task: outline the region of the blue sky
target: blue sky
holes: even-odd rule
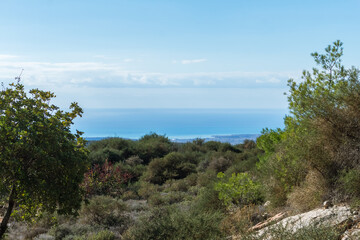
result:
[[[23,82],[27,87],[54,91],[57,95],[56,103],[63,107],[76,100],[85,108],[247,108],[258,109],[287,107],[285,92],[287,79],[292,78],[298,79],[303,69],[310,69],[315,65],[309,53],[322,50],[329,44],[338,39],[344,42],[345,54],[343,64],[359,66],[360,1],[305,1],[300,1],[184,0],[70,0],[0,0],[0,80],[6,83],[20,73],[24,67]]]

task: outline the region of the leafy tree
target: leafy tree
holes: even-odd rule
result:
[[[64,112],[54,105],[50,104],[50,100],[55,97],[54,93],[33,89],[27,95],[23,85],[18,82],[11,84],[0,92],[0,198],[8,200],[8,208],[0,226],[0,239],[5,233],[10,216],[15,206],[22,209],[22,212],[31,214],[39,210],[46,210],[52,212],[56,210],[60,213],[71,214],[80,207],[82,195],[79,185],[82,181],[84,173],[87,169],[87,151],[85,147],[85,142],[78,130],[74,135],[70,129],[74,119],[82,114],[82,110],[75,102],[70,105],[71,112]]]
[[[270,194],[278,191],[285,201],[286,195],[305,180],[306,175],[313,170],[318,171],[329,186],[329,194],[335,186],[343,170],[348,171],[354,168],[359,168],[360,142],[360,91],[359,70],[354,67],[347,69],[341,64],[341,58],[343,54],[343,50],[341,41],[337,41],[327,47],[323,55],[316,52],[312,54],[320,69],[314,68],[310,71],[303,71],[302,81],[298,82],[292,79],[288,81],[289,90],[288,99],[290,111],[290,116],[285,117],[285,130],[272,131],[266,130],[264,135],[258,139],[257,145],[266,153],[261,159],[259,167],[261,173],[268,172],[268,174],[262,174],[271,177],[271,181],[265,181]]]
[[[360,116],[360,93],[359,70],[354,67],[347,69],[341,65],[341,57],[343,54],[342,42],[336,41],[332,46],[328,46],[325,50],[325,54],[312,53],[317,64],[321,65],[322,71],[314,68],[312,72],[304,71],[303,76],[304,81],[298,84],[291,80],[289,82],[290,89],[289,100],[289,106],[295,120],[303,127],[311,130],[312,134],[311,140],[313,144],[307,150],[307,159],[313,168],[315,168],[323,175],[329,178],[337,175],[340,169],[356,167],[359,162],[358,157],[360,144],[360,127],[358,123]]]

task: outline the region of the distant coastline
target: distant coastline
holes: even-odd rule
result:
[[[231,134],[229,135],[214,135],[207,137],[195,137],[183,138],[173,137],[175,138],[169,137],[169,138],[172,142],[181,143],[191,142],[195,140],[196,139],[204,139],[205,142],[212,141],[216,141],[224,143],[229,143],[233,145],[240,144],[244,142],[246,139],[256,141],[257,137],[261,136],[259,135],[261,134]],[[99,141],[103,139],[110,138],[112,137],[85,137],[86,140],[90,142],[93,141]],[[131,138],[127,138],[125,139],[130,139],[135,141],[139,139]]]

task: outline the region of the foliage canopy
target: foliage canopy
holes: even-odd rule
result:
[[[314,68],[310,71],[303,70],[302,81],[296,81],[292,79],[288,80],[289,92],[288,97],[290,116],[285,117],[285,130],[265,130],[257,143],[259,148],[266,152],[258,165],[263,177],[274,181],[268,181],[269,193],[279,200],[277,204],[283,204],[289,194],[295,187],[300,186],[305,179],[307,174],[313,170],[319,172],[324,179],[329,187],[328,196],[335,189],[341,174],[355,168],[359,168],[360,130],[359,120],[360,116],[360,92],[359,69],[352,67],[347,69],[340,63],[343,53],[342,42],[336,41],[327,47],[324,54],[315,53],[311,54],[316,62],[321,68]]]
[[[79,185],[87,168],[87,151],[85,147],[85,142],[78,130],[76,134],[72,133],[70,128],[74,119],[82,114],[82,110],[75,102],[70,105],[71,112],[64,112],[54,105],[50,104],[50,100],[55,97],[53,93],[36,89],[29,90],[30,96],[26,93],[23,85],[18,82],[11,84],[0,92],[0,198],[8,200],[9,206],[0,229],[0,238],[6,228],[6,222],[15,204],[23,209],[25,213],[32,213],[39,208],[52,212],[56,210],[61,213],[72,213],[80,207],[82,196]]]

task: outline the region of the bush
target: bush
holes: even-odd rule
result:
[[[139,199],[139,197],[137,193],[133,191],[129,190],[129,191],[124,192],[121,197],[122,200],[127,201],[125,200],[135,199]]]
[[[266,220],[260,207],[259,206],[253,205],[246,205],[246,206],[236,209],[228,214],[226,216],[222,222],[221,225],[222,230],[228,235],[234,235],[232,236],[241,235],[247,235],[249,231],[249,228],[260,222],[264,220]]]
[[[229,143],[222,143],[220,147],[219,151],[224,152],[229,152],[227,151],[238,153],[240,153],[240,150],[235,147]]]
[[[124,163],[120,162],[115,164],[115,168],[120,168],[123,173],[127,173],[131,178],[130,177],[129,182],[134,182],[138,181],[143,174],[146,170],[146,166],[141,164],[134,165],[130,164],[131,165]]]
[[[291,207],[291,208],[300,212],[304,212],[310,210],[319,206],[323,202],[325,194],[327,193],[327,187],[326,182],[323,176],[318,172],[313,170],[308,173],[305,180],[301,186],[295,187],[288,197],[288,203]]]
[[[144,240],[171,240],[190,239],[188,240],[197,239],[223,239],[223,235],[219,227],[219,224],[223,216],[218,212],[196,214],[186,211],[182,211],[174,207],[168,207],[166,208],[159,208],[155,209],[147,216],[143,217],[125,233],[124,238],[126,240],[135,240],[139,239]]]
[[[115,240],[115,234],[112,232],[108,230],[105,230],[101,231],[95,234],[90,236],[88,239],[91,240]]]
[[[144,162],[145,164],[149,163],[152,159],[165,157],[164,156],[171,152],[173,146],[171,142],[167,137],[159,135],[155,133],[151,133],[146,135],[139,139],[140,140],[136,142],[137,147],[136,148],[136,152],[139,156]]]
[[[209,141],[205,143],[204,146],[205,147],[207,151],[218,151],[220,149],[221,143],[216,141]]]
[[[95,141],[90,143],[88,147],[90,151],[89,159],[93,165],[98,164],[103,164],[106,160],[113,163],[123,161],[131,156],[133,156],[135,152],[135,145],[133,141],[120,138],[107,138],[99,141]]]
[[[189,175],[186,178],[178,180],[171,180],[166,182],[166,184],[170,184],[170,185],[169,189],[172,191],[178,191],[187,192],[189,188],[196,185],[197,183],[197,174],[194,173]]]
[[[165,192],[161,193],[153,194],[153,195],[149,197],[148,202],[151,206],[162,206],[169,205],[183,201],[186,194],[182,192],[174,192],[164,193]]]
[[[88,204],[84,204],[80,212],[80,221],[83,223],[93,225],[102,225],[109,226],[122,225],[126,223],[129,219],[123,214],[126,209],[126,205],[120,200],[107,196],[95,196],[90,200]]]
[[[50,231],[50,234],[54,236],[56,240],[64,240],[69,239],[67,240],[74,239],[79,239],[80,236],[85,236],[95,231],[99,231],[99,227],[92,226],[88,225],[84,225],[80,224],[71,221],[59,225],[55,225]]]
[[[215,171],[211,170],[207,170],[206,172],[202,173],[198,173],[197,184],[198,186],[203,187],[207,187],[207,186],[212,184],[216,179],[217,174],[216,173]]]
[[[126,162],[126,163],[131,166],[135,166],[143,163],[143,161],[140,157],[136,155],[137,156],[132,156],[124,161]]]
[[[217,172],[224,172],[231,166],[232,162],[229,158],[222,156],[218,157],[216,157],[212,159],[209,165],[209,168]]]
[[[192,211],[196,213],[199,213],[211,211],[220,211],[225,212],[226,205],[225,207],[224,202],[220,200],[218,196],[218,192],[214,190],[213,184],[209,184],[207,187],[203,187],[197,190],[198,194],[192,203]]]
[[[145,179],[150,182],[156,184],[162,184],[166,181],[170,179],[181,179],[196,171],[196,166],[197,160],[195,156],[189,154],[173,152],[162,158],[158,158],[151,161],[145,174]]]
[[[306,137],[308,136],[306,129],[300,128],[296,128],[285,132],[279,129],[275,131],[266,129],[263,130],[263,135],[258,138],[257,141],[258,147],[265,152],[259,156],[260,160],[257,164],[257,175],[263,184],[266,197],[266,199],[271,201],[271,205],[274,207],[282,206],[286,204],[288,195],[295,186],[300,186],[304,180],[309,169],[309,167],[306,163],[304,153],[302,148],[295,146],[299,146],[305,142],[309,145],[311,145]],[[292,118],[286,118],[287,125],[291,126],[294,123]]]
[[[257,148],[256,147],[256,143],[252,140],[247,139],[245,140],[244,141],[242,145],[243,149],[247,149],[248,150]]]
[[[82,184],[82,188],[86,191],[85,192],[88,198],[95,195],[110,195],[115,196],[120,195],[123,191],[123,187],[129,182],[132,177],[130,174],[122,170],[119,166],[115,166],[110,163],[106,161],[102,166],[96,165],[89,170],[85,175],[84,180]]]
[[[148,199],[151,195],[155,194],[160,191],[160,189],[159,185],[152,184],[148,182],[144,181],[140,181],[135,184],[139,185],[139,189],[138,192],[139,196],[143,198],[144,199]]]
[[[351,198],[359,198],[360,196],[360,170],[358,169],[351,169],[347,171],[345,170],[344,169],[341,173],[338,181],[340,189]]]
[[[114,233],[108,230],[104,230],[100,228],[102,227],[96,226],[84,225],[76,223],[72,223],[70,222],[68,223],[62,224],[51,229],[50,233],[55,237],[55,240],[112,240],[119,239],[119,237],[116,237]]]
[[[242,205],[246,205],[252,203],[257,203],[262,201],[262,197],[260,189],[260,184],[253,181],[247,173],[239,173],[237,174],[233,173],[231,177],[227,181],[223,181],[225,174],[221,172],[218,174],[218,178],[222,180],[222,181],[215,183],[215,190],[219,192],[219,199],[223,201],[226,206],[230,206],[232,204]]]

